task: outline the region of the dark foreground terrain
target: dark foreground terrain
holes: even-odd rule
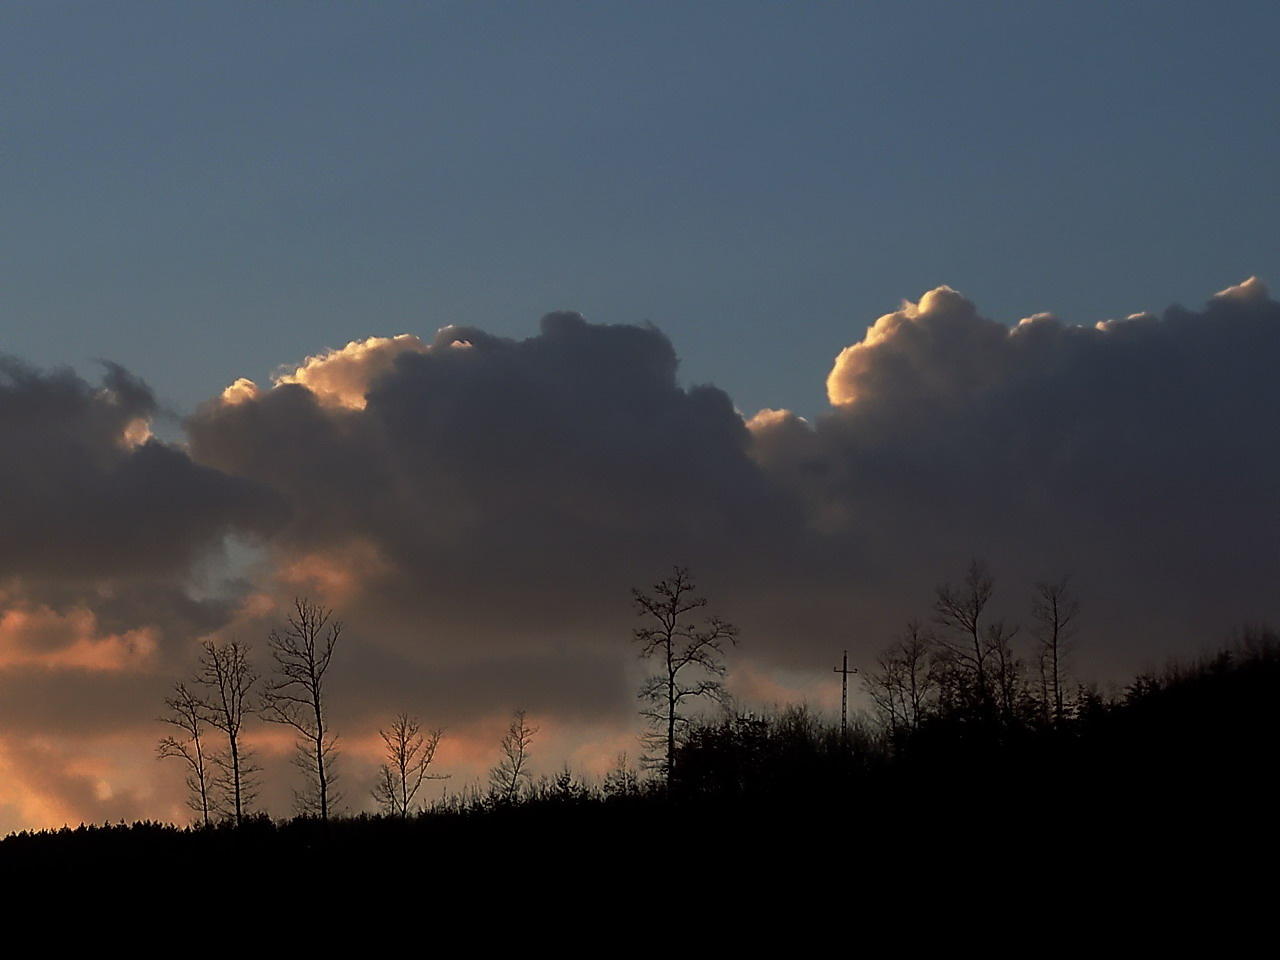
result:
[[[298,897],[320,912],[358,901],[421,902],[433,911],[480,902],[504,923],[549,909],[597,928],[600,912],[710,918],[728,909],[740,924],[842,904],[870,923],[978,908],[984,925],[1012,910],[1025,922],[1027,909],[1120,911],[1160,902],[1165,913],[1229,899],[1239,911],[1276,891],[1278,821],[1275,780],[1280,752],[1280,649],[1269,637],[1195,664],[1139,678],[1114,702],[1081,693],[1057,724],[1035,715],[1003,716],[989,703],[952,704],[893,734],[857,728],[846,738],[801,709],[705,724],[692,732],[679,755],[673,783],[583,784],[568,773],[539,782],[514,802],[459,797],[413,816],[275,820],[262,816],[198,828],[143,822],[14,834],[0,841],[0,867],[5,877],[108,895],[126,890],[166,891],[193,904]]]

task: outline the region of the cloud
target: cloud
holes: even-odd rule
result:
[[[830,403],[840,407],[858,402],[894,405],[901,416],[902,408],[912,404],[958,402],[987,388],[1004,373],[998,345],[1006,339],[1009,331],[1002,324],[979,316],[973,304],[946,285],[926,293],[917,304],[905,302],[899,310],[881,317],[868,330],[863,340],[846,348],[838,356],[826,383]]]
[[[370,704],[388,674],[430,673],[443,702],[455,703],[448,690],[474,689],[476,711],[496,706],[524,685],[528,698],[582,705],[617,718],[631,707],[587,691],[626,689],[629,588],[656,580],[676,562],[692,565],[723,614],[744,623],[749,658],[763,670],[797,669],[852,641],[869,654],[909,616],[928,616],[933,587],[982,554],[1000,575],[1008,616],[1022,616],[1033,580],[1073,570],[1094,610],[1108,668],[1123,669],[1162,650],[1157,642],[1111,639],[1148,623],[1201,641],[1239,619],[1267,615],[1268,539],[1279,532],[1266,488],[1278,465],[1273,445],[1257,441],[1280,417],[1280,401],[1266,371],[1280,353],[1278,309],[1256,279],[1219,294],[1199,313],[1182,308],[1079,328],[1042,313],[1011,326],[983,316],[962,294],[943,286],[877,320],[862,339],[840,352],[827,381],[833,408],[811,424],[783,410],[764,411],[744,423],[721,390],[679,385],[675,349],[653,328],[591,325],[575,314],[548,314],[537,337],[515,342],[468,327],[445,328],[428,346],[411,338],[366,340],[310,361],[270,389],[208,405],[189,422],[193,454],[202,464],[273,487],[292,503],[294,521],[272,541],[278,595],[311,591],[332,598],[386,661],[353,682]],[[342,390],[308,371],[339,363]]]
[[[1199,313],[1173,306],[1160,317],[1147,314],[1080,328],[1043,314],[1009,327],[981,316],[971,302],[944,286],[878,320],[861,341],[840,352],[828,381],[833,408],[806,435],[800,422],[776,414],[752,422],[758,463],[804,493],[812,523],[876,556],[879,580],[892,587],[914,578],[920,586],[916,612],[928,612],[928,586],[971,553],[983,554],[1021,590],[1031,578],[1071,569],[1084,588],[1094,637],[1105,646],[1099,659],[1130,667],[1138,655],[1156,659],[1221,635],[1231,623],[1277,615],[1272,545],[1280,534],[1280,510],[1273,492],[1280,452],[1280,383],[1271,372],[1280,356],[1280,308],[1255,278],[1216,295]]]
[[[43,606],[32,607],[18,604],[0,608],[0,670],[17,666],[37,665],[55,669],[66,668],[100,671],[117,671],[146,668],[157,647],[156,630],[144,627],[119,634],[99,634],[93,612],[83,608],[60,613]]]
[[[130,578],[167,579],[190,570],[202,555],[232,531],[260,532],[270,529],[283,516],[284,502],[262,486],[194,463],[183,451],[147,436],[145,425],[157,408],[150,390],[120,366],[107,363],[101,384],[95,387],[69,371],[39,372],[12,358],[0,356],[0,442],[6,454],[0,461],[0,487],[10,508],[0,511],[0,578],[19,577],[26,581],[119,581]]]
[[[391,338],[372,337],[362,341],[353,341],[343,348],[308,358],[304,364],[290,373],[283,373],[275,378],[275,384],[296,383],[308,388],[320,403],[363,410],[368,392],[377,378],[391,369],[397,356],[404,352],[424,352],[429,348],[418,337],[408,334],[402,334]]]
[[[1080,676],[1118,676],[1215,642],[1240,621],[1280,619],[1275,553],[1280,517],[1273,479],[1280,474],[1280,308],[1254,278],[1217,294],[1198,312],[1179,307],[1076,327],[1043,313],[1013,324],[986,317],[957,291],[942,286],[880,318],[837,356],[827,381],[831,408],[810,422],[778,408],[744,420],[720,389],[680,383],[674,345],[654,327],[595,325],[572,313],[548,314],[536,335],[520,341],[453,326],[431,338],[370,338],[309,358],[263,388],[241,379],[187,420],[188,449],[146,438],[151,393],[122,370],[109,366],[100,386],[7,362],[0,383],[0,431],[15,456],[0,464],[0,477],[29,509],[0,518],[7,546],[47,529],[45,542],[0,553],[0,721],[16,737],[70,737],[97,724],[136,739],[147,758],[158,734],[149,725],[171,683],[189,673],[194,639],[233,636],[258,645],[258,667],[266,671],[265,638],[295,594],[321,599],[348,623],[329,684],[335,726],[353,742],[352,776],[368,771],[377,726],[401,708],[456,733],[456,760],[474,774],[514,708],[528,709],[556,738],[544,760],[611,756],[639,730],[634,694],[649,665],[636,660],[630,592],[689,564],[712,612],[742,628],[742,645],[727,655],[730,687],[747,702],[808,694],[837,710],[832,671],[843,648],[864,665],[912,617],[929,618],[935,585],[961,577],[971,555],[985,557],[997,580],[993,614],[1025,621],[1034,580],[1070,572],[1081,597]],[[200,592],[201,559],[230,530],[255,538],[261,549],[230,584]],[[347,784],[357,807],[364,787]]]
[[[545,316],[540,335],[523,341],[496,338],[473,328],[446,328],[429,347],[374,359],[358,344],[336,353],[350,361],[345,382],[370,384],[362,405],[328,403],[298,377],[238,402],[215,401],[187,425],[196,460],[230,474],[251,478],[283,493],[295,507],[294,522],[272,542],[282,570],[300,588],[299,574],[312,571],[316,588],[335,587],[361,616],[398,617],[406,623],[423,616],[478,643],[506,631],[548,639],[594,627],[605,610],[625,601],[634,578],[660,572],[678,557],[730,557],[761,537],[786,497],[771,488],[749,458],[750,435],[726,394],[712,387],[683,388],[676,383],[676,356],[668,340],[652,328],[592,325],[572,313]],[[379,369],[376,374],[358,368],[363,361]]]
[[[100,384],[91,384],[66,369],[44,373],[10,357],[0,357],[0,616],[0,729],[10,765],[54,765],[82,750],[84,740],[115,730],[133,744],[138,730],[150,727],[175,667],[185,668],[195,641],[229,623],[244,586],[210,579],[207,562],[221,554],[226,535],[263,536],[282,522],[288,506],[280,496],[257,483],[196,464],[182,449],[149,436],[148,424],[158,408],[150,389],[118,365],[106,363]],[[71,791],[67,796],[89,797],[86,779],[49,769],[29,769],[11,779]],[[80,816],[126,809],[118,791],[114,802],[94,801]],[[34,738],[50,744],[45,752],[22,746]],[[126,761],[111,779],[122,783],[132,766]]]

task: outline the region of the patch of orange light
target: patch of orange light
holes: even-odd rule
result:
[[[133,729],[86,741],[83,736],[70,739],[39,737],[0,740],[0,835],[16,829],[45,829],[95,820],[102,813],[93,806],[123,799],[129,804],[154,798],[154,771],[150,763],[153,731]],[[155,815],[141,806],[137,812],[140,817]],[[2,819],[11,811],[17,813],[13,823]],[[183,819],[181,812],[172,819]]]
[[[619,732],[603,739],[596,739],[581,745],[572,752],[569,759],[571,767],[575,772],[596,777],[602,777],[615,767],[620,755],[626,754],[628,768],[636,771],[640,770],[642,749],[635,732]]]
[[[1260,302],[1266,300],[1268,296],[1268,290],[1264,282],[1255,276],[1251,277],[1239,284],[1230,286],[1216,293],[1213,299],[1222,299],[1235,300],[1243,302]]]
[[[763,707],[781,707],[806,703],[813,707],[821,709],[838,709],[840,696],[840,680],[835,679],[788,676],[784,673],[759,670],[742,663],[733,669],[728,678],[728,683],[736,699],[742,702]]]
[[[152,438],[148,418],[134,418],[125,428],[121,437],[121,443],[125,446],[131,448],[140,446]]]
[[[110,635],[94,640],[80,640],[57,654],[44,658],[44,666],[101,671],[120,671],[140,668],[152,657],[158,646],[156,632],[151,628],[142,628],[116,635]]]
[[[246,596],[242,602],[238,613],[239,617],[249,619],[257,619],[273,615],[277,612],[277,602],[270,594],[262,592],[253,592]]]
[[[385,742],[377,731],[364,731],[354,734],[343,734],[343,752],[348,754],[377,762],[382,762],[386,759],[387,749]],[[391,722],[389,719],[380,729],[388,729]],[[428,732],[423,730],[424,735]]]
[[[746,421],[746,427],[754,432],[784,423],[795,415],[785,409],[779,409],[763,408],[752,417]]]
[[[22,666],[100,671],[120,671],[145,666],[158,648],[158,636],[153,628],[146,627],[118,634],[97,635],[95,615],[82,608],[61,615],[45,607],[25,609],[8,609],[0,617],[0,668]]]
[[[0,836],[21,830],[54,829],[70,823],[79,823],[83,818],[77,815],[70,805],[28,782],[23,770],[14,764],[4,761],[4,753],[0,747]],[[7,809],[17,813],[5,816]]]
[[[289,756],[295,749],[297,742],[296,733],[290,728],[276,724],[263,724],[246,731],[241,737],[245,747],[269,756]]]
[[[298,590],[321,592],[328,603],[341,604],[353,594],[363,577],[386,569],[387,565],[374,545],[370,541],[352,541],[336,552],[306,554],[283,564],[276,573],[280,582]]]

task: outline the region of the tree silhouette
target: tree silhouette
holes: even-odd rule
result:
[[[723,701],[724,693],[720,680],[726,671],[722,658],[725,643],[737,645],[738,627],[716,617],[707,618],[701,627],[689,621],[688,614],[706,605],[706,599],[694,595],[695,586],[687,568],[675,567],[672,576],[655,584],[650,595],[633,588],[632,593],[638,616],[655,623],[633,629],[633,638],[641,644],[640,657],[659,659],[659,671],[645,680],[637,696],[647,705],[640,712],[653,725],[646,741],[664,746],[662,766],[667,784],[671,785],[680,731],[689,721],[680,711],[687,701],[702,697]]]
[[[372,792],[375,799],[386,814],[406,818],[416,795],[425,780],[447,779],[449,775],[428,773],[443,734],[443,729],[439,728],[423,733],[420,722],[404,713],[399,713],[393,721],[389,729],[379,731],[387,750],[387,761],[380,768],[377,782]]]
[[[273,629],[269,635],[269,644],[276,667],[276,676],[263,696],[264,719],[292,727],[299,737],[294,763],[303,774],[305,786],[302,791],[295,791],[295,802],[300,812],[327,821],[332,808],[339,798],[333,792],[336,775],[332,768],[336,755],[336,738],[329,729],[324,702],[324,682],[336,644],[343,630],[343,622],[333,619],[332,612],[306,598],[295,598],[293,613],[288,616],[288,628],[281,632]]]
[[[1033,632],[1040,644],[1040,661],[1047,709],[1055,726],[1061,726],[1064,719],[1064,691],[1067,669],[1066,661],[1071,641],[1075,634],[1075,621],[1079,612],[1079,601],[1069,590],[1070,577],[1064,575],[1056,581],[1041,581],[1036,584],[1032,606]]]
[[[934,635],[917,620],[910,620],[897,640],[876,657],[876,668],[864,678],[863,685],[875,704],[889,733],[891,741],[897,741],[900,732],[917,730],[925,716],[937,682],[937,673],[930,660],[935,643]]]
[[[948,692],[952,698],[969,702],[962,705],[988,707],[992,701],[986,666],[989,649],[981,630],[981,618],[994,590],[994,580],[987,572],[984,561],[974,558],[971,562],[964,581],[959,585],[944,584],[937,587],[935,593],[935,622],[950,630],[937,638],[941,656],[947,667]]]
[[[522,785],[531,782],[531,774],[528,769],[530,744],[537,729],[527,723],[525,711],[518,709],[501,742],[502,761],[490,771],[490,794],[499,803],[509,803],[518,798]]]
[[[986,626],[985,645],[992,681],[992,688],[996,696],[1001,718],[1007,723],[1019,718],[1021,708],[1027,700],[1024,689],[1023,664],[1014,651],[1011,642],[1020,629],[1016,626],[1007,626],[1002,619]]]
[[[191,693],[183,682],[176,685],[174,697],[166,698],[165,704],[170,712],[160,720],[178,728],[183,735],[162,737],[157,746],[158,758],[180,758],[189,766],[185,783],[190,793],[187,804],[200,815],[205,826],[210,822],[212,775],[204,749],[204,734],[207,718],[204,706],[200,699]]]
[[[613,765],[606,774],[603,783],[603,793],[609,797],[627,797],[638,793],[640,789],[639,775],[629,760],[627,753],[623,751],[615,759]]]
[[[250,694],[259,677],[249,661],[250,646],[233,640],[221,646],[206,640],[196,682],[204,688],[202,706],[207,721],[227,737],[226,749],[215,754],[213,759],[220,772],[215,780],[221,795],[219,806],[239,824],[243,822],[244,813],[256,794],[258,768],[242,748],[240,733],[245,719],[256,712]]]

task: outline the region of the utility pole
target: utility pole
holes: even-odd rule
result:
[[[841,731],[841,743],[847,743],[847,688],[849,675],[858,673],[857,668],[850,670],[847,663],[847,649],[843,655],[841,667],[833,668],[833,672],[841,673],[842,677]]]

